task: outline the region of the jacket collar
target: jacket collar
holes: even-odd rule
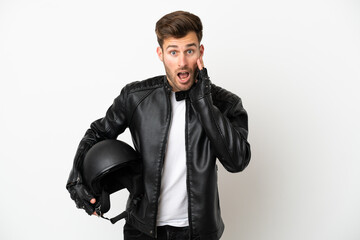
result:
[[[164,85],[166,91],[168,91],[166,92],[170,94],[172,90],[172,88],[167,79],[167,77],[168,76],[164,75]]]
[[[185,91],[183,91],[175,92],[175,96],[177,101],[180,101],[185,99],[188,98],[188,94],[189,90]],[[169,83],[165,74],[164,79],[164,85],[166,90],[168,94],[170,94],[172,90],[172,86]]]

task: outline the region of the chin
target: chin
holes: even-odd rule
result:
[[[186,91],[190,89],[193,85],[194,82],[192,81],[186,84],[179,84],[178,86],[181,92],[182,91]]]

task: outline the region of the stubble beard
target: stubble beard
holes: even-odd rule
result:
[[[195,76],[197,75],[197,71],[195,71],[195,72],[188,68],[184,68],[178,69],[175,71],[184,70],[190,73],[190,79],[188,83],[185,85],[178,83],[177,78],[178,77],[175,72],[173,73],[172,74],[168,68],[167,68],[165,64],[164,65],[166,74],[168,82],[172,86],[172,90],[175,92],[180,91],[186,91],[190,89],[194,83],[195,81]]]

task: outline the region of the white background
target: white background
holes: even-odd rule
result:
[[[64,188],[78,143],[92,121],[101,117],[125,84],[164,73],[163,66],[156,55],[157,44],[154,29],[156,21],[166,13],[181,9],[200,15],[204,26],[205,65],[213,82],[239,95],[249,115],[249,139],[252,149],[252,159],[248,168],[240,174],[229,174],[221,167],[219,183],[222,211],[226,229],[222,239],[271,240],[360,240],[360,128],[359,95],[360,65],[360,2],[347,0],[314,0],[292,1],[279,0],[229,1],[224,0],[213,3],[206,1],[133,1],[37,0],[0,0],[0,135],[0,180],[1,200],[0,239],[122,239],[122,221],[114,225],[78,210]],[[113,205],[109,217],[123,211],[127,192],[112,195]],[[130,142],[129,132],[120,138]]]

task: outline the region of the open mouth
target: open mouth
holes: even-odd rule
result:
[[[188,81],[189,77],[190,77],[190,73],[185,71],[181,72],[180,71],[177,75],[179,79],[181,82],[185,82]]]

